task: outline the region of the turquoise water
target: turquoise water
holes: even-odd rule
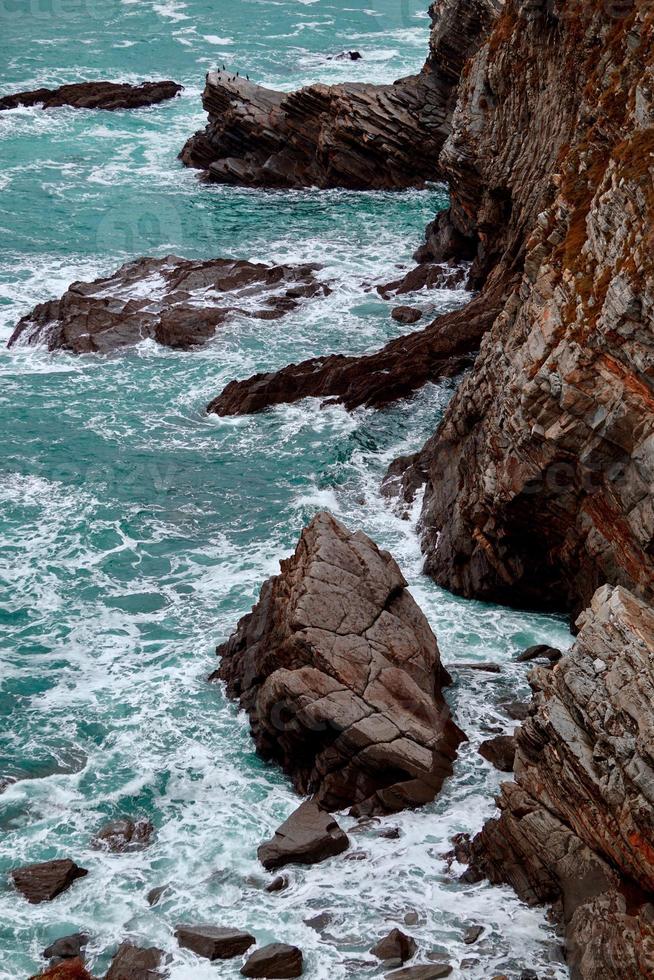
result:
[[[323,410],[313,400],[244,420],[206,418],[202,406],[230,380],[328,350],[366,351],[399,333],[388,308],[366,285],[393,278],[446,198],[443,188],[394,195],[333,192],[275,193],[204,187],[174,159],[187,136],[204,122],[199,99],[205,70],[222,63],[278,88],[348,78],[388,81],[421,66],[430,25],[421,1],[331,4],[323,0],[187,0],[0,0],[1,93],[84,78],[174,78],[187,86],[176,102],[132,113],[19,110],[0,114],[0,339],[4,344],[19,316],[73,282],[110,272],[127,259],[146,254],[320,262],[334,292],[271,324],[234,319],[202,352],[174,353],[147,343],[121,358],[80,358],[22,349],[0,351],[1,452],[0,511],[0,775],[18,779],[0,797],[0,978],[23,978],[40,968],[40,950],[56,937],[78,929],[91,933],[90,963],[98,976],[124,937],[170,950],[172,980],[235,976],[235,964],[211,965],[177,949],[172,930],[182,920],[248,927],[263,942],[278,939],[303,946],[308,978],[374,976],[368,949],[411,910],[420,918],[410,929],[422,951],[446,953],[457,977],[481,978],[535,967],[541,976],[565,977],[544,912],[523,907],[509,890],[458,884],[441,859],[454,832],[479,830],[501,778],[474,751],[481,738],[511,728],[495,703],[527,691],[525,669],[507,662],[529,642],[569,643],[564,621],[458,600],[422,578],[415,510],[407,521],[378,495],[380,476],[394,456],[416,449],[433,430],[454,388],[434,385],[385,412]],[[369,859],[293,870],[291,888],[275,896],[264,893],[255,848],[298,803],[283,775],[256,759],[244,719],[205,678],[214,665],[213,646],[227,636],[316,510],[325,507],[394,553],[438,636],[444,660],[496,660],[507,664],[503,675],[457,675],[448,696],[471,742],[461,751],[456,774],[434,805],[391,819],[403,832],[399,841],[380,840],[368,831],[355,839]],[[89,876],[51,904],[34,907],[16,898],[5,877],[16,864],[69,855],[89,870]],[[147,815],[157,827],[154,844],[139,855],[108,856],[89,849],[90,836],[107,818]],[[438,312],[463,302],[461,293],[435,292],[420,301]],[[302,919],[327,908],[334,920],[323,937],[304,925]],[[478,921],[488,928],[476,948],[462,945],[462,928]],[[355,47],[365,55],[357,64],[327,61],[324,55]],[[170,890],[153,910],[144,899],[150,888],[170,882]]]

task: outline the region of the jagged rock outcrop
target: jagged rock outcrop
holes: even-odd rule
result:
[[[277,761],[291,777],[299,793],[314,796],[323,808],[334,811],[350,805],[360,814],[389,812],[431,801],[452,769],[457,746],[464,737],[452,720],[440,688],[450,680],[441,665],[437,642],[426,620],[405,586],[406,582],[392,556],[380,550],[363,532],[351,533],[328,513],[319,513],[303,532],[293,557],[281,562],[281,574],[266,581],[255,609],[241,620],[234,635],[217,650],[222,664],[213,676],[226,682],[228,692],[248,713],[257,749],[264,758]]]
[[[484,341],[473,371],[452,400],[440,429],[418,457],[419,470],[427,475],[423,515],[426,570],[440,584],[462,595],[514,605],[579,612],[603,582],[619,583],[648,599],[654,598],[654,290],[651,231],[654,216],[654,19],[649,8],[639,2],[612,5],[584,0],[509,0],[491,37],[470,64],[441,162],[451,182],[452,208],[443,222],[479,239],[473,279],[512,265],[523,270],[521,281]]]
[[[419,185],[438,176],[437,158],[447,134],[459,76],[467,57],[478,47],[501,8],[501,0],[437,0],[430,9],[433,21],[429,57],[422,72],[388,85],[350,83],[328,86],[319,83],[289,94],[270,90],[225,71],[209,72],[202,101],[210,119],[206,128],[189,139],[180,156],[185,164],[202,169],[209,180],[249,186],[302,187],[306,186],[375,189],[402,188]]]
[[[553,669],[538,667],[531,676],[536,712],[518,729],[514,783],[504,784],[499,801],[500,818],[489,821],[472,843],[468,881],[487,876],[493,883],[509,883],[529,904],[554,903],[566,935],[567,957],[574,980],[637,980],[654,975],[654,694],[654,611],[623,588],[606,586],[595,594],[591,606],[579,620],[580,632],[573,648]]]
[[[190,349],[211,339],[218,327],[236,313],[263,320],[277,319],[296,308],[302,299],[325,294],[330,290],[316,279],[317,265],[275,266],[232,259],[188,260],[171,255],[164,258],[143,258],[127,263],[112,275],[89,283],[74,282],[61,298],[41,304],[18,322],[8,346],[46,344],[50,350],[61,349],[77,353],[107,353],[135,344],[147,338],[174,349]]]
[[[44,110],[65,106],[77,108],[113,110],[138,108],[156,104],[174,98],[184,87],[170,80],[134,84],[114,83],[105,81],[76,83],[64,85],[55,89],[41,88],[0,97],[0,111],[25,106],[40,105]]]

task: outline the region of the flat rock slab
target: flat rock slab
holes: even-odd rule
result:
[[[74,282],[60,298],[40,304],[18,322],[7,346],[44,344],[51,350],[64,350],[75,353],[108,353],[134,345],[148,338],[168,347],[184,350],[199,346],[211,339],[217,329],[236,314],[263,320],[277,319],[294,310],[303,299],[328,293],[329,289],[315,278],[316,265],[280,266],[225,259],[194,261],[171,255],[162,258],[142,258],[124,265],[112,275],[89,282]]]
[[[261,845],[258,850],[259,859],[266,869],[273,870],[289,864],[299,864],[308,865],[317,863],[344,852],[349,846],[349,840],[331,814],[322,809],[314,801],[305,801],[278,829],[271,840]]]
[[[55,89],[42,88],[13,94],[0,98],[0,110],[12,109],[21,106],[31,106],[40,105],[44,110],[65,106],[76,108],[114,110],[138,108],[155,104],[171,99],[182,91],[183,86],[169,80],[135,85],[103,81],[68,84]]]
[[[218,649],[222,664],[212,678],[226,681],[228,695],[237,699],[249,715],[256,746],[263,758],[279,761],[301,795],[312,795],[325,810],[335,811],[351,805],[354,815],[394,812],[433,801],[451,770],[458,745],[465,737],[454,723],[441,689],[451,679],[442,666],[437,643],[427,621],[407,589],[407,583],[395,561],[362,532],[351,533],[331,515],[323,511],[303,531],[294,556],[281,562],[281,574],[266,581],[253,612],[242,619],[230,640]]]
[[[86,876],[89,872],[68,858],[29,865],[12,871],[10,876],[17,890],[33,905],[52,900],[71,886],[76,879]]]
[[[129,820],[117,820],[109,822],[93,838],[92,845],[95,849],[104,850],[116,853],[138,851],[148,846],[154,832],[154,827],[150,821],[143,819],[137,821]]]
[[[161,970],[164,960],[164,954],[161,949],[154,947],[143,948],[125,941],[118,949],[112,960],[108,971],[105,980],[157,980],[164,975]]]
[[[279,943],[272,943],[258,950],[250,956],[240,971],[243,976],[253,978],[268,978],[268,980],[284,980],[284,978],[295,978],[301,976],[303,971],[303,955],[301,950],[295,946]]]
[[[446,964],[434,964],[432,965],[418,965],[396,970],[385,975],[385,980],[439,980],[452,974],[452,967]]]
[[[514,736],[505,735],[501,735],[496,737],[486,740],[479,746],[479,754],[493,765],[499,771],[508,773],[513,772],[514,762],[516,751],[516,740]]]
[[[198,955],[213,961],[233,958],[241,955],[247,951],[256,941],[255,937],[248,933],[237,929],[204,925],[192,926],[182,925],[177,928],[175,934],[180,947],[190,949]]]

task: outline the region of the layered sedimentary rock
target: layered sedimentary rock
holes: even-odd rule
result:
[[[241,620],[234,635],[218,649],[222,665],[212,678],[225,680],[228,692],[248,713],[257,749],[264,758],[277,761],[291,777],[300,794],[312,794],[324,809],[340,809],[351,804],[357,813],[385,813],[431,801],[451,771],[458,744],[464,737],[452,720],[440,688],[450,680],[441,665],[437,642],[426,620],[406,588],[406,582],[394,560],[361,532],[352,534],[327,513],[319,513],[302,534],[294,555],[281,563],[281,574],[266,581],[255,609]]]
[[[170,348],[189,349],[210,340],[218,327],[235,314],[266,320],[279,318],[297,307],[302,299],[328,293],[328,288],[316,279],[317,266],[308,264],[295,266],[275,266],[239,260],[218,259],[192,261],[170,255],[162,259],[144,258],[125,264],[113,275],[90,282],[74,282],[62,297],[39,305],[19,322],[9,341],[9,346],[44,344],[51,350],[61,349],[77,353],[106,353],[130,346],[148,338]]]
[[[603,582],[622,584],[650,600],[654,591],[654,288],[651,227],[654,221],[654,17],[644,3],[607,4],[585,0],[510,0],[492,35],[468,67],[450,137],[440,158],[452,187],[452,208],[443,222],[480,240],[474,267],[478,279],[511,263],[524,269],[520,284],[485,339],[474,369],[449,406],[443,424],[421,454],[418,467],[428,475],[423,520],[427,571],[441,584],[466,596],[533,607],[583,609]]]
[[[206,128],[189,139],[180,156],[185,164],[202,169],[209,180],[251,186],[303,187],[308,186],[365,189],[404,188],[437,178],[437,158],[446,137],[459,76],[465,60],[485,36],[501,5],[501,0],[438,0],[431,8],[433,23],[429,57],[422,72],[388,85],[350,83],[328,86],[319,83],[289,94],[266,89],[228,71],[209,72],[202,101],[210,119]]]
[[[43,88],[9,95],[0,98],[0,110],[39,105],[45,110],[65,106],[77,108],[113,110],[138,108],[156,104],[173,98],[181,92],[183,87],[175,82],[167,81],[146,82],[139,85],[101,81],[68,84],[54,89]]]
[[[510,883],[527,903],[555,903],[563,924],[572,977],[581,980],[635,980],[654,975],[654,762],[652,751],[654,728],[654,611],[621,587],[605,586],[596,593],[588,610],[579,619],[580,632],[573,649],[552,669],[538,668],[531,674],[535,712],[518,730],[515,781],[502,787],[499,819],[489,821],[472,845],[468,878],[490,877],[490,881]]]

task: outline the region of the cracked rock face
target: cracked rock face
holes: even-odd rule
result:
[[[161,259],[144,258],[125,264],[113,275],[88,283],[74,282],[62,297],[39,305],[19,322],[9,341],[9,346],[46,344],[50,350],[61,349],[76,353],[106,353],[134,345],[148,338],[173,349],[189,349],[209,341],[217,329],[235,314],[267,320],[280,318],[297,307],[302,299],[326,294],[329,290],[314,277],[319,266],[308,264],[296,266],[274,266],[238,260],[217,259],[204,261],[185,260],[172,255]]]
[[[213,676],[226,682],[228,694],[248,712],[257,749],[264,758],[277,761],[290,776],[300,794],[313,794],[323,808],[334,811],[351,805],[358,814],[393,812],[432,800],[451,771],[458,744],[466,737],[455,725],[440,689],[450,680],[442,666],[436,640],[426,620],[405,586],[406,582],[394,560],[361,532],[353,534],[327,513],[319,513],[303,532],[293,557],[281,562],[281,574],[266,581],[254,610],[240,621],[236,633],[217,650],[222,664]]]
[[[654,596],[654,273],[651,229],[654,223],[654,19],[642,3],[607,4],[585,0],[509,0],[490,38],[469,65],[441,163],[450,183],[453,204],[445,221],[480,241],[472,276],[482,283],[490,270],[519,269],[517,285],[484,339],[474,369],[450,403],[441,427],[420,453],[419,469],[427,474],[423,516],[426,570],[439,584],[467,597],[533,608],[570,610],[574,619],[605,581],[622,585],[651,602]]]
[[[130,109],[157,104],[173,98],[181,92],[183,87],[175,82],[167,81],[147,82],[136,86],[127,83],[91,82],[68,84],[55,89],[42,88],[25,92],[17,93],[0,98],[0,110],[11,109],[21,106],[29,106],[40,105],[44,110],[65,106],[76,108],[111,110]]]
[[[224,71],[208,73],[203,103],[209,118],[207,127],[190,138],[180,155],[183,163],[203,170],[207,180],[250,186],[305,187],[344,187],[356,189],[395,189],[419,185],[438,176],[437,158],[446,137],[460,73],[467,56],[477,48],[501,6],[501,0],[439,0],[430,7],[433,23],[429,58],[422,72],[388,85],[349,83],[330,86],[319,83],[289,94],[270,90]]]
[[[595,594],[591,606],[579,620],[580,632],[573,649],[552,669],[538,668],[531,674],[535,712],[518,731],[514,783],[504,784],[499,801],[500,818],[489,821],[472,844],[471,866],[465,877],[473,881],[487,875],[493,883],[507,882],[530,904],[553,902],[563,921],[571,976],[580,980],[635,980],[654,975],[654,763],[651,750],[654,727],[654,612],[622,587],[604,587]]]

